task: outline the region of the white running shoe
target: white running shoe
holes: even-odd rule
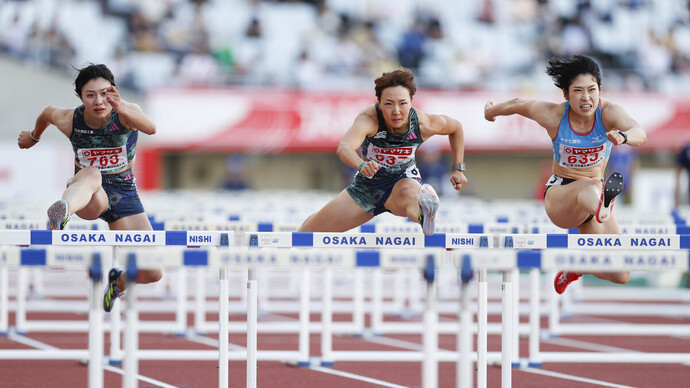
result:
[[[420,187],[419,194],[420,216],[420,224],[422,225],[423,233],[428,236],[434,234],[435,224],[435,215],[439,206],[439,198],[432,186],[424,184]]]

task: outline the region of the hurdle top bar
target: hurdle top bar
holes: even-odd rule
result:
[[[17,245],[21,246],[36,245],[102,246],[163,246],[167,245],[186,246],[211,246],[234,245],[234,232],[230,231],[115,231],[93,230],[89,231],[73,230],[52,231],[48,230],[5,230],[0,232],[0,245]]]

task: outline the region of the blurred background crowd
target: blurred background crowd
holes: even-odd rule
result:
[[[371,79],[392,68],[404,66],[415,71],[420,87],[446,89],[516,90],[554,88],[542,77],[545,60],[554,55],[586,54],[595,57],[606,71],[605,86],[617,90],[649,90],[680,95],[690,88],[690,0],[674,0],[342,0],[267,1],[252,0],[36,0],[32,1],[0,0],[0,51],[32,67],[53,69],[74,74],[72,66],[81,67],[85,62],[108,63],[120,85],[141,93],[160,86],[258,86],[338,90],[371,86]]]

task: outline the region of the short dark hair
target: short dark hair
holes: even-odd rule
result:
[[[569,58],[557,57],[551,58],[548,62],[546,72],[553,80],[556,86],[567,91],[570,85],[577,76],[584,74],[590,74],[596,79],[598,86],[601,86],[601,72],[598,64],[592,59],[583,55],[575,55]]]
[[[383,90],[389,87],[402,86],[408,89],[411,99],[415,93],[417,88],[413,72],[405,68],[400,69],[385,73],[375,80],[375,93],[378,100],[380,101],[381,95]]]
[[[76,78],[74,82],[75,87],[75,91],[78,97],[81,98],[81,93],[83,88],[85,84],[94,79],[103,78],[108,81],[113,85],[111,86],[116,86],[113,75],[106,65],[102,64],[95,64],[91,63],[85,67],[80,69],[76,69],[79,73]]]

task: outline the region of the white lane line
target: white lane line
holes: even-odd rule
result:
[[[390,338],[380,336],[366,335],[361,338],[369,342],[405,349],[419,351],[423,351],[423,346],[417,343]]]
[[[598,385],[607,387],[624,388],[633,388],[635,387],[623,385],[611,383],[603,381],[580,377],[541,369],[537,369],[528,367],[518,369],[521,371],[553,377],[569,380],[585,383]]]
[[[184,338],[192,342],[199,343],[210,347],[217,348],[219,347],[219,341],[215,339],[198,334],[190,330],[185,334]],[[246,348],[235,344],[229,343],[229,350],[246,350]]]
[[[137,374],[137,378],[138,380],[164,388],[179,388],[179,386],[173,385],[168,384],[148,377]],[[107,365],[105,364],[104,369],[119,374],[124,375],[124,370]]]
[[[342,371],[335,370],[330,368],[320,367],[309,367],[309,369],[323,373],[334,375],[351,379],[365,382],[375,384],[382,387],[399,388],[407,388],[407,387],[391,383],[376,379],[371,378]]]
[[[16,342],[21,343],[28,346],[43,350],[59,350],[59,348],[53,346],[30,338],[23,335],[17,334],[15,330],[11,328],[8,334],[8,338]]]
[[[60,350],[60,348],[38,341],[16,333],[12,328],[7,336],[14,341],[42,350]],[[164,388],[178,388],[178,387],[144,376],[138,374],[137,378],[142,381]],[[124,375],[124,371],[122,369],[113,367],[108,365],[103,365],[104,370],[106,370]]]
[[[586,350],[602,352],[623,352],[640,353],[634,350],[604,345],[589,342],[578,340],[566,338],[552,338],[542,341],[545,343],[575,348]]]

